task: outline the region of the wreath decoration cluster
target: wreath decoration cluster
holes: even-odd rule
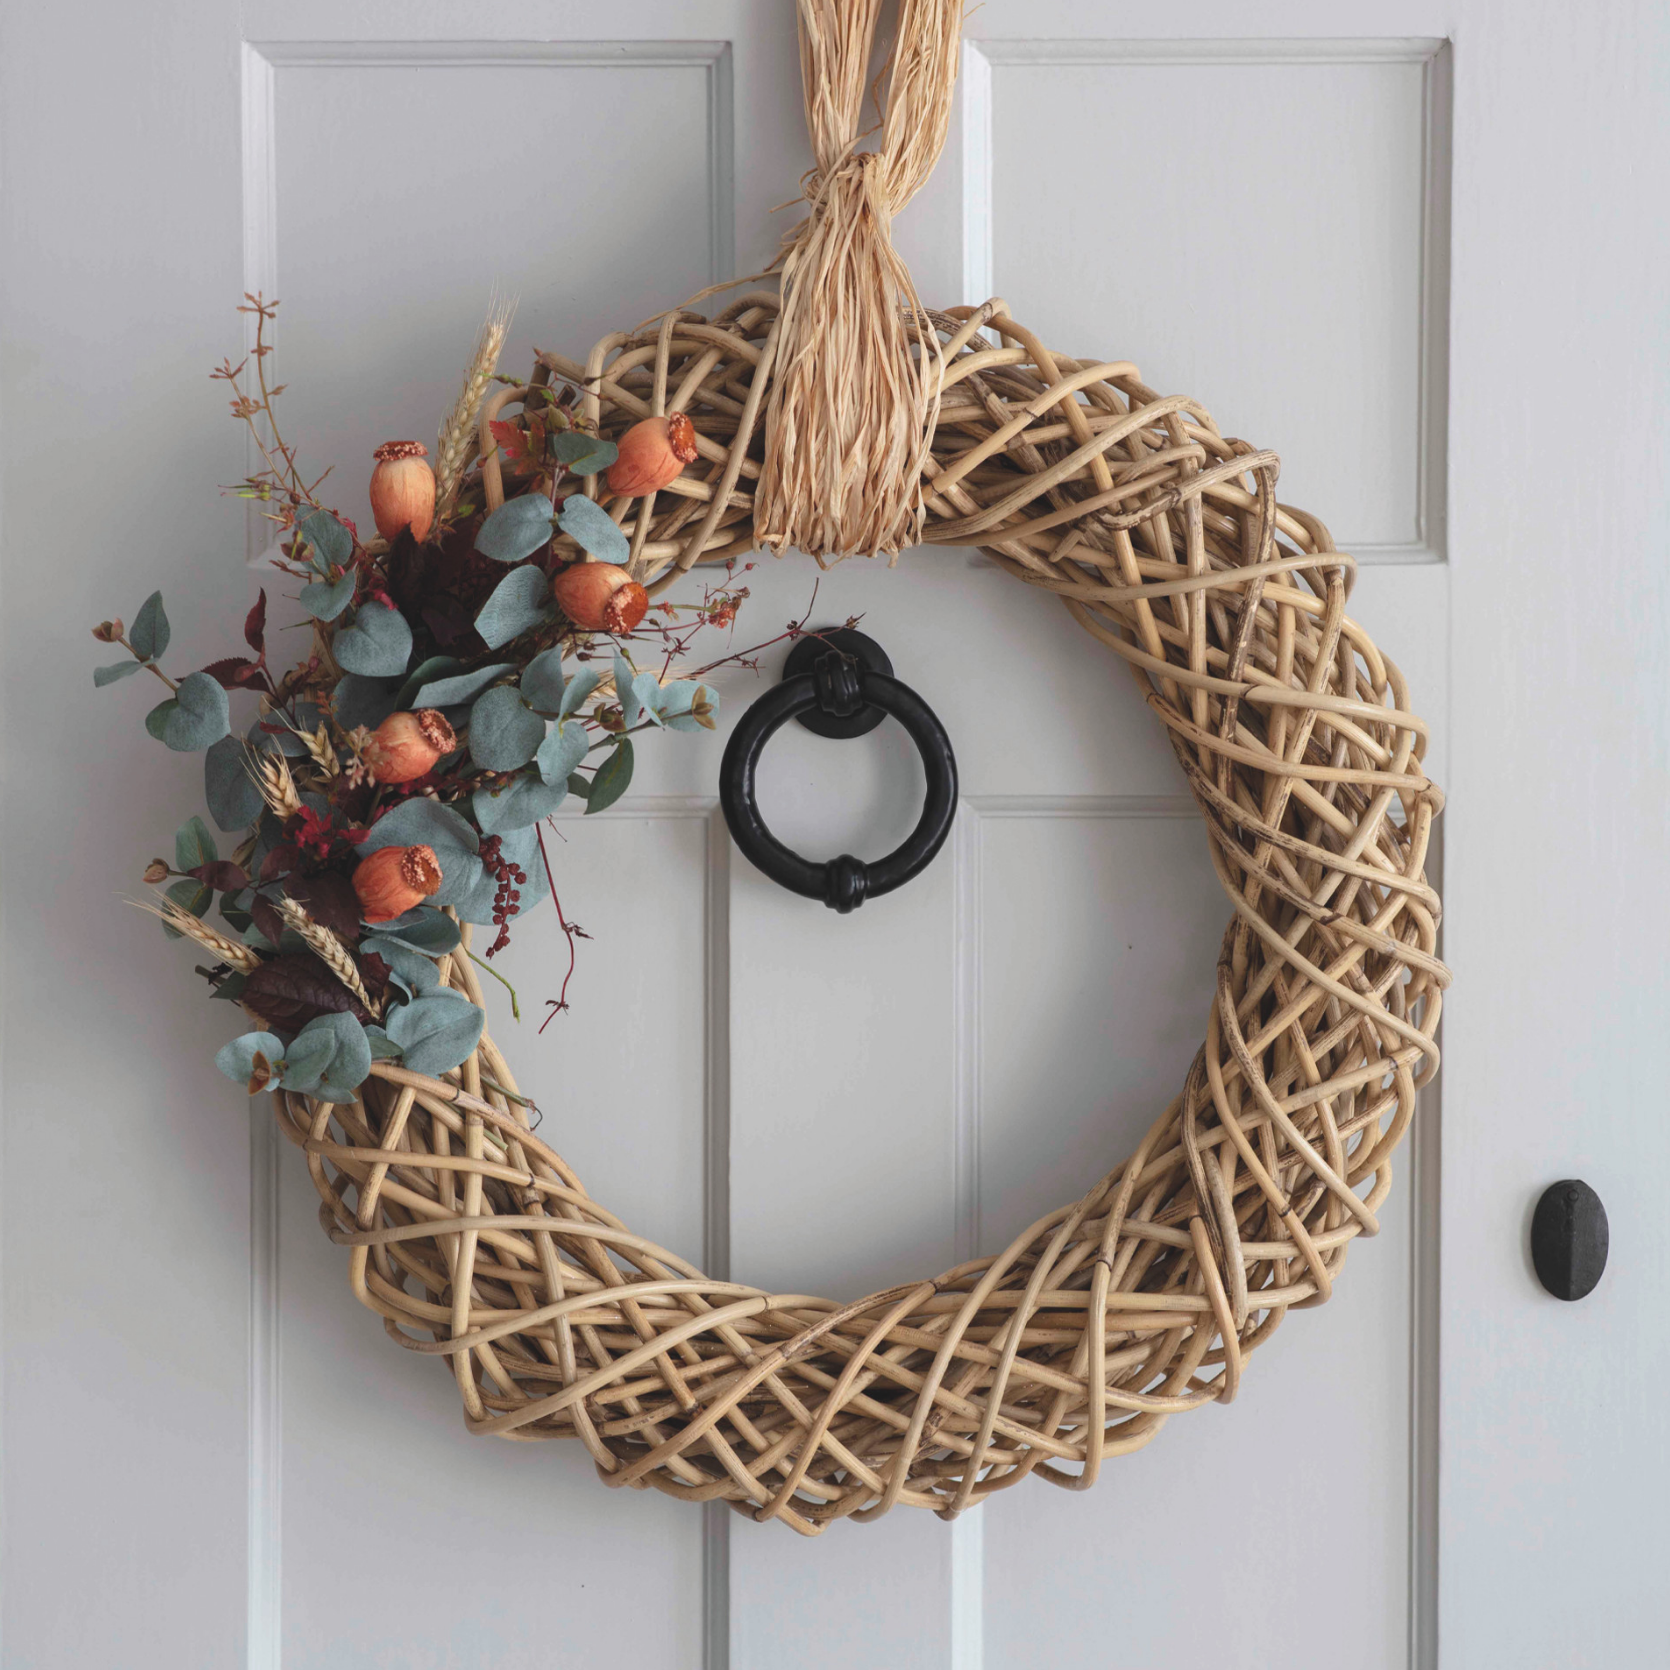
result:
[[[886,260],[884,213],[865,238],[823,238],[830,216],[860,217],[881,179],[921,183],[900,153],[938,146],[933,120],[888,127],[880,153],[855,152],[857,98],[842,96],[809,195],[777,289],[751,291],[710,317],[687,307],[600,341],[584,363],[542,352],[526,382],[494,381],[505,321],[491,319],[431,465],[414,442],[380,449],[372,541],[318,503],[276,431],[260,334],[251,373],[222,367],[269,456],[242,490],[266,502],[315,631],[311,655],[281,678],[265,662],[265,596],[245,625],[251,654],[168,680],[161,600],[96,632],[131,651],[100,683],[146,667],[173,687],[146,723],[170,748],[206,748],[206,801],[221,830],[249,830],[227,861],[200,818],[181,829],[174,865],[153,864],[165,926],[210,953],[209,984],[258,1021],[218,1057],[240,1084],[272,1091],[280,1126],[307,1157],[327,1235],[347,1250],[350,1288],[405,1350],[449,1364],[472,1433],[582,1442],[605,1481],[730,1506],[808,1534],[905,1503],[951,1516],[1033,1474],[1074,1490],[1094,1484],[1103,1460],[1145,1445],[1170,1415],[1235,1397],[1247,1358],[1291,1310],[1325,1302],[1356,1236],[1374,1233],[1419,1090],[1432,1077],[1445,971],[1435,952],[1441,907],[1424,869],[1441,795],[1421,766],[1428,736],[1396,668],[1345,611],[1354,568],[1317,518],[1276,500],[1277,455],[1223,435],[1199,402],[1149,390],[1132,366],[1049,351],[1000,301],[930,312]],[[1126,1161],[990,1256],[847,1304],[711,1278],[614,1217],[540,1136],[485,1018],[471,923],[507,930],[553,886],[538,826],[568,792],[602,805],[628,786],[634,735],[715,724],[712,688],[668,670],[695,625],[734,616],[736,563],[759,547],[886,551],[916,540],[980,548],[1013,577],[1055,594],[1091,637],[1124,660],[1175,750],[1231,908],[1203,1043],[1179,1092]],[[957,6],[905,0],[887,118],[928,81],[948,106]],[[876,26],[873,0],[840,10],[800,0],[809,87],[850,89]],[[808,342],[894,359],[888,396],[848,427],[817,388]],[[839,502],[853,457],[902,457],[908,486],[879,517],[870,493]],[[692,569],[718,567],[727,582],[684,605],[662,600]],[[231,731],[228,691],[260,697],[252,729]]]

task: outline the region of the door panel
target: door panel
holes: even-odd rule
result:
[[[247,594],[238,506],[213,495],[244,463],[204,371],[233,345],[238,291],[278,293],[293,439],[342,473],[341,508],[364,518],[361,464],[380,440],[432,432],[493,287],[520,298],[507,364],[590,341],[770,258],[807,156],[790,0],[650,0],[601,15],[559,0],[407,9],[372,0],[183,0],[155,16],[91,1],[4,12],[6,616],[5,1660],[23,1665],[481,1666],[513,1657],[730,1669],[1018,1670],[1063,1662],[1291,1664],[1297,1628],[1363,1667],[1650,1663],[1666,1452],[1645,1387],[1663,1382],[1666,1266],[1648,1235],[1664,1138],[1650,1040],[1664,1006],[1663,393],[1664,148],[1670,24],[1643,3],[1592,20],[1499,0],[1206,1],[1177,18],[1102,0],[990,0],[973,12],[948,153],[896,234],[930,304],[1002,294],[1054,349],[1135,359],[1153,387],[1200,396],[1224,428],[1283,452],[1283,488],[1364,561],[1350,607],[1407,675],[1451,801],[1444,852],[1459,995],[1448,1015],[1442,1201],[1437,1096],[1427,1094],[1388,1209],[1322,1314],[1296,1313],[1256,1358],[1237,1403],[1177,1421],[1082,1496],[1030,1483],[949,1525],[913,1511],[807,1542],[727,1513],[604,1488],[577,1447],[469,1439],[447,1374],[400,1351],[353,1301],[299,1162],[209,1066],[223,1031],[138,917],[113,922],[104,897],[199,796],[194,760],[98,742],[123,724],[66,644],[161,581],[181,648],[205,661]],[[604,1205],[716,1275],[847,1297],[996,1248],[1117,1163],[1177,1088],[1200,1033],[1226,910],[1169,750],[1122,671],[1055,605],[968,552],[919,550],[886,567],[760,561],[736,643],[859,615],[952,732],[964,796],[948,848],[917,883],[844,919],[776,890],[733,852],[714,800],[722,733],[646,747],[630,798],[596,819],[567,808],[546,838],[566,913],[585,928],[566,1012],[537,1033],[570,959],[553,912],[529,919],[490,985],[491,1018],[552,1138]],[[780,733],[761,773],[768,818],[807,853],[881,852],[912,823],[921,773],[892,724],[851,745]],[[1524,1219],[1542,1183],[1587,1174],[1613,1210],[1614,1268],[1580,1308],[1542,1299],[1524,1268]],[[778,676],[781,644],[721,682],[726,727]]]

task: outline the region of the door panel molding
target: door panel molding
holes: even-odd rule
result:
[[[996,158],[993,139],[994,71],[1006,68],[1244,65],[1248,67],[1413,64],[1422,70],[1420,267],[1416,340],[1414,538],[1399,542],[1376,542],[1341,533],[1342,547],[1367,564],[1421,564],[1447,561],[1446,529],[1451,135],[1451,73],[1449,41],[1435,36],[1402,37],[1151,40],[989,38],[965,41],[960,80],[963,201],[963,302],[976,306],[994,293]]]

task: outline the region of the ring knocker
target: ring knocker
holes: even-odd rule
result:
[[[948,835],[955,813],[958,781],[955,757],[946,730],[920,696],[892,676],[892,664],[880,646],[864,634],[843,627],[806,636],[787,657],[781,684],[758,699],[742,718],[727,743],[720,770],[720,802],[734,842],[755,867],[789,891],[819,900],[843,915],[915,878],[934,858]],[[763,822],[756,800],[756,771],[760,756],[773,734],[792,717],[817,735],[846,740],[869,732],[890,715],[899,721],[918,748],[926,776],[926,800],[917,825],[905,842],[883,858],[867,863],[847,853],[822,863],[803,858],[780,842]]]

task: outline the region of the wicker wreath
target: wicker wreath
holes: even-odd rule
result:
[[[1170,1415],[1235,1397],[1246,1358],[1291,1309],[1326,1301],[1353,1238],[1374,1232],[1418,1092],[1438,1067],[1434,1041],[1447,974],[1435,954],[1440,903],[1423,870],[1441,795],[1421,767],[1427,736],[1396,669],[1344,610],[1354,568],[1316,518],[1276,502],[1277,455],[1222,436],[1201,405],[1146,389],[1133,366],[1052,354],[996,301],[914,317],[937,411],[921,473],[926,542],[980,548],[1016,578],[1056,593],[1083,628],[1128,663],[1200,806],[1215,867],[1231,905],[1204,1042],[1181,1089],[1127,1160],[992,1256],[846,1304],[715,1280],[623,1225],[531,1130],[508,1065],[488,1037],[454,1076],[430,1079],[380,1061],[356,1103],[275,1096],[284,1132],[306,1151],[329,1235],[350,1251],[350,1286],[404,1348],[450,1362],[471,1432],[525,1439],[578,1438],[607,1482],[710,1501],[813,1535],[838,1518],[872,1519],[900,1502],[951,1516],[1034,1473],[1070,1489],[1094,1484],[1103,1459],[1143,1447]],[[586,416],[611,437],[642,416],[684,410],[696,424],[700,461],[629,521],[635,571],[659,591],[688,570],[756,547],[755,500],[780,316],[778,294],[751,293],[710,320],[685,309],[599,343],[585,365],[542,354],[540,371],[581,385]],[[489,498],[499,494],[487,422],[523,390],[506,390],[481,416]],[[479,1005],[474,968],[454,955],[443,977]]]

